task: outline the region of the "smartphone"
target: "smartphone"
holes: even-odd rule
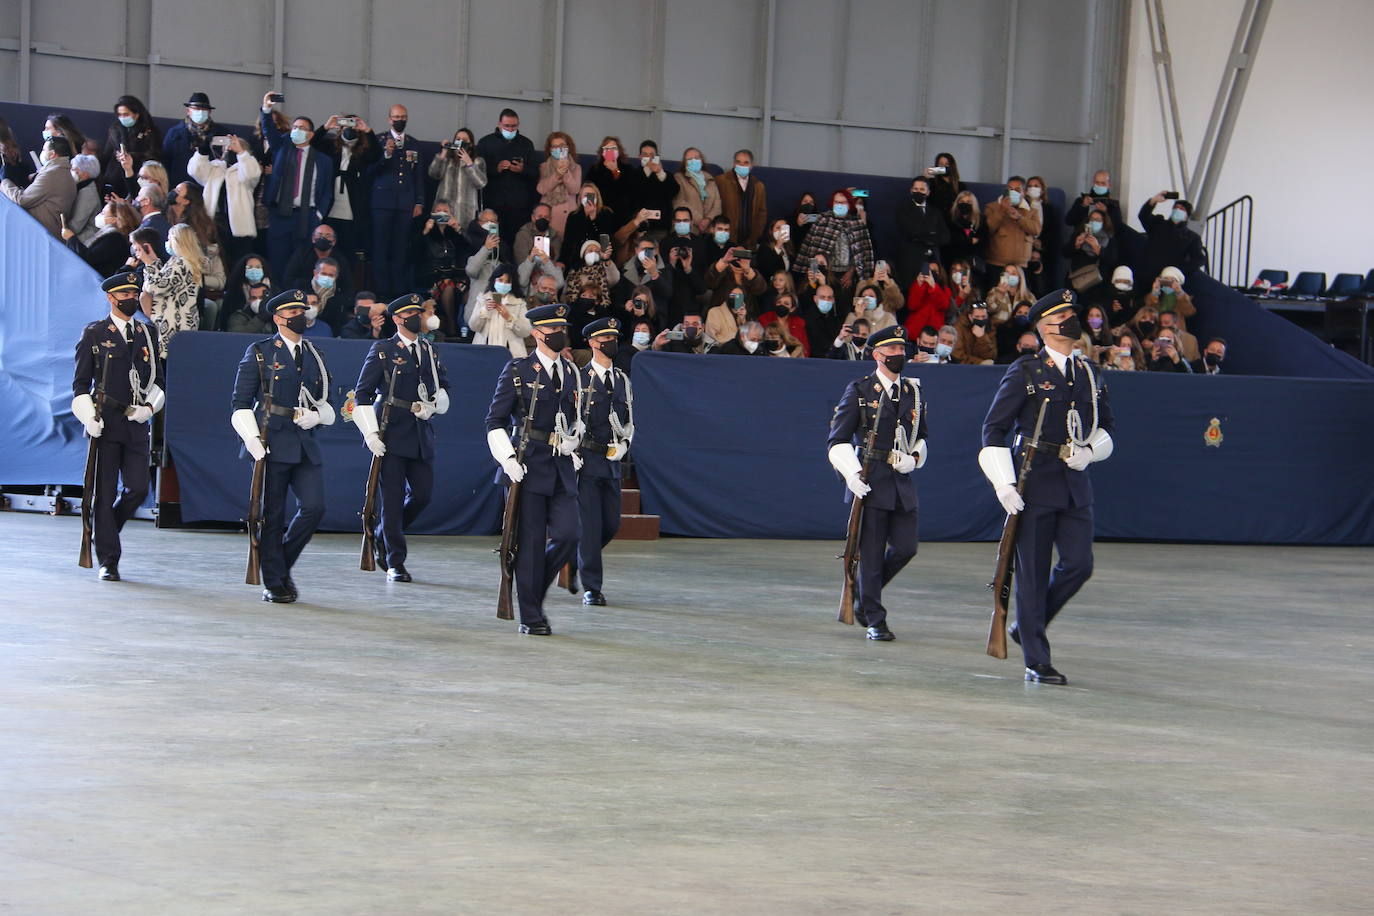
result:
[[[548,236],[535,236],[533,240],[533,247],[534,251],[546,258],[550,257],[550,240]]]
[[[889,267],[888,263],[884,260],[878,260],[875,265],[875,271],[880,270],[888,271]],[[929,270],[928,266],[923,272],[928,274]]]
[[[808,272],[818,272],[819,268],[819,259],[813,256],[809,259]]]
[[[599,235],[599,243],[602,249],[604,255],[609,252],[610,246],[610,235],[603,233]]]
[[[685,336],[683,330],[669,330],[666,334],[666,339],[672,341],[683,341]]]
[[[122,142],[119,147],[119,152],[121,156],[127,156],[125,146]]]
[[[935,166],[930,169],[931,175],[940,176],[947,174],[947,168],[943,166]]]
[[[741,247],[737,247],[731,250],[730,255],[731,259],[746,260],[752,260],[752,253],[750,249]]]
[[[519,165],[523,164],[523,157],[511,157],[509,160],[512,165]]]
[[[280,103],[284,103],[284,95],[279,92],[275,92],[268,95],[269,102],[276,104]]]
[[[870,192],[864,189],[857,189],[851,192],[854,198],[869,198]]]
[[[656,220],[661,218],[661,211],[656,209],[646,211],[646,216],[648,219],[652,219]]]
[[[1164,199],[1169,200],[1177,200],[1180,196],[1179,192],[1175,191],[1170,191],[1163,195]]]
[[[226,135],[224,136],[218,136],[211,139],[210,144],[211,148],[225,148],[229,143],[230,137]]]

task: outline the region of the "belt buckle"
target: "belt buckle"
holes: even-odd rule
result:
[[[886,461],[887,464],[895,468],[901,452],[894,450],[889,451]]]
[[[551,430],[549,433],[547,442],[551,449],[557,450],[563,437],[555,430]]]
[[[613,441],[608,444],[607,443],[605,457],[609,460],[616,460],[620,454],[619,442]]]

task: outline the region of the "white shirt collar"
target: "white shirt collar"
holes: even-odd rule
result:
[[[278,334],[279,337],[288,349],[294,361],[297,349],[301,346],[301,341],[293,342],[287,339],[284,335]]]
[[[1067,370],[1066,368],[1070,355],[1061,353],[1049,347],[1044,347],[1045,352],[1049,354],[1056,367],[1063,374],[1067,377]]]
[[[600,379],[604,382],[609,374],[612,372],[613,366],[602,367],[594,358],[588,363]]]
[[[536,347],[535,352],[539,362],[550,378],[557,378],[554,367],[556,363],[561,362],[560,358],[550,359],[540,350]]]
[[[392,129],[389,132],[398,144],[403,144],[406,137],[406,133],[399,133]]]
[[[130,324],[133,319],[125,319],[120,316],[112,309],[110,315],[111,320],[115,323],[119,333],[122,337],[126,335],[126,326]]]

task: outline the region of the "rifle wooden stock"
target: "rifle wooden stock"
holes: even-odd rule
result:
[[[266,466],[266,457],[255,460],[251,485],[248,516],[246,526],[250,543],[246,568],[245,583],[251,585],[261,585],[259,555],[263,508],[263,496]]]
[[[994,607],[990,622],[986,651],[988,655],[1000,659],[1007,659],[1007,620],[1014,569],[1015,544],[1020,517],[1020,512],[1014,514],[1008,513],[999,543],[996,566],[993,580],[988,587],[994,592]],[[1046,398],[1041,402],[1033,437],[1026,446],[1026,452],[1016,480],[1016,492],[1023,497],[1029,472],[1034,457],[1038,450],[1045,414],[1050,399]]]
[[[382,458],[374,454],[371,461],[366,485],[362,517],[363,538],[360,559],[360,569],[364,571],[375,571],[377,567],[375,562],[376,546],[375,540],[377,491]],[[390,374],[387,393],[378,425],[378,437],[383,437],[389,423],[396,380],[396,372],[394,366]]]
[[[840,558],[843,562],[843,585],[837,621],[847,625],[855,624],[854,603],[855,580],[857,575],[859,556],[859,536],[863,512],[863,498],[855,497],[852,502],[848,521],[847,536],[844,552]]]
[[[78,563],[81,568],[92,568],[92,548],[94,501],[96,497],[97,439],[93,437],[89,439],[87,455],[83,478],[83,493],[81,513],[82,525],[82,535]],[[103,419],[104,393],[107,377],[109,360],[108,355],[102,362],[101,379],[93,400],[95,411],[95,419]],[[93,356],[99,359],[99,348],[92,346]]]
[[[500,582],[497,606],[497,619],[508,620],[513,619],[512,598],[512,584],[518,552],[517,538],[519,521],[519,503],[522,482],[513,482],[509,488],[503,514],[502,540],[499,548],[500,560]]]
[[[560,569],[557,578],[557,585],[561,588],[568,590],[571,593],[576,594],[577,590],[573,580],[574,569],[571,563],[563,565]]]

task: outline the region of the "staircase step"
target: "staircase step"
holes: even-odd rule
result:
[[[641,509],[641,504],[640,491],[637,489],[622,489],[621,510],[622,515],[640,514]]]
[[[630,514],[623,514],[621,518],[621,525],[615,539],[622,540],[655,540],[659,538],[660,517],[656,515]]]

